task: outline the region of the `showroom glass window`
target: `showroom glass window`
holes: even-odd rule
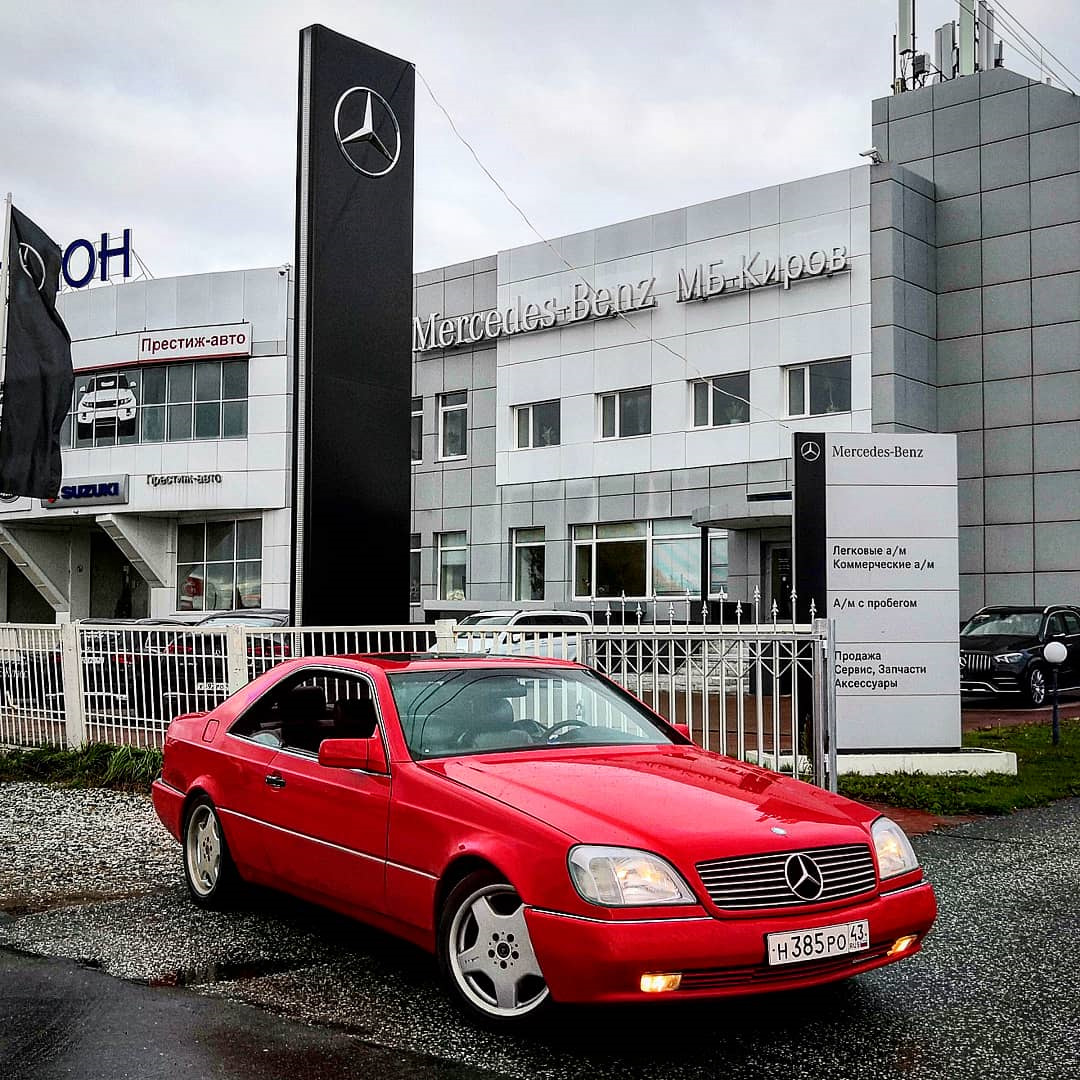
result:
[[[177,538],[177,611],[222,611],[262,607],[262,582],[261,578],[262,544],[261,519],[179,523]]]
[[[466,596],[466,533],[462,531],[437,534],[439,598],[443,600],[464,600]]]
[[[515,445],[517,449],[533,448],[559,445],[561,440],[560,423],[560,401],[554,400],[515,407]]]
[[[464,458],[467,453],[467,391],[460,391],[441,395],[439,399],[439,452],[442,459]]]
[[[76,375],[71,411],[61,432],[61,446],[80,448],[146,443],[246,437],[248,416],[248,361],[208,361],[189,363],[159,364]]]
[[[600,435],[603,439],[632,437],[649,434],[651,430],[651,388],[647,387],[604,394],[599,396],[600,419]]]
[[[750,380],[748,371],[692,382],[692,423],[695,428],[722,426],[748,423],[750,419]]]
[[[543,600],[545,580],[545,555],[544,528],[516,529],[512,531],[513,569],[513,595],[515,600]]]
[[[419,604],[421,599],[420,577],[421,573],[421,534],[410,534],[410,604],[415,605]]]
[[[579,599],[652,598],[700,595],[700,532],[687,518],[574,526],[573,532],[574,560],[574,596]],[[718,592],[727,578],[726,535],[710,537],[710,589],[716,583]]]
[[[423,454],[422,448],[423,426],[423,397],[413,397],[411,411],[411,460],[413,464],[422,462]]]
[[[787,368],[787,385],[788,417],[809,416],[851,411],[851,380],[850,359],[843,359]]]

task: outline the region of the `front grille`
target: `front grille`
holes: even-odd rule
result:
[[[869,847],[863,843],[823,848],[721,859],[698,863],[696,868],[711,899],[717,907],[729,910],[750,910],[826,903],[853,897],[873,889],[876,884],[875,866]],[[785,870],[789,858],[797,854],[808,856],[822,873],[823,885],[821,896],[806,902],[793,892],[786,879]]]
[[[105,398],[103,399],[99,399],[95,402],[89,405],[90,408],[113,408],[118,404],[118,400],[114,398]]]
[[[801,978],[817,978],[832,975],[845,976],[887,957],[889,944],[882,944],[863,952],[837,957],[779,966],[772,966],[764,964],[728,968],[702,969],[683,972],[679,990],[715,990],[749,985],[766,985],[778,982],[788,982]]]
[[[964,669],[970,672],[987,672],[991,670],[991,665],[992,659],[990,655],[985,653],[971,652],[961,652],[961,664]]]

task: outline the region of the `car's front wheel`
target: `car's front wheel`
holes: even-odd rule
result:
[[[193,802],[186,815],[183,836],[184,871],[187,884],[193,901],[201,907],[219,909],[229,906],[235,899],[240,885],[240,879],[230,854],[216,809],[208,798],[202,797]]]
[[[1026,673],[1024,687],[1025,697],[1029,705],[1039,708],[1045,704],[1047,697],[1047,679],[1046,670],[1039,663],[1030,667]]]
[[[452,890],[443,906],[439,929],[439,961],[455,999],[468,1015],[502,1026],[519,1022],[549,1002],[550,994],[534,952],[525,918],[525,906],[512,886],[493,873],[480,871],[469,875]]]

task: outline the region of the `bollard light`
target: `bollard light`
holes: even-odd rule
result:
[[[1060,667],[1065,661],[1068,655],[1066,647],[1062,642],[1055,640],[1046,644],[1043,650],[1044,660],[1050,665],[1051,679],[1052,709],[1052,744],[1056,746],[1060,743],[1059,696],[1058,688]]]

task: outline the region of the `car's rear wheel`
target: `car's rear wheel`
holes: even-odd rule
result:
[[[199,798],[190,807],[185,818],[183,847],[185,878],[193,901],[201,907],[220,909],[229,906],[235,899],[240,887],[240,879],[230,854],[216,809],[208,798]]]
[[[470,874],[451,891],[441,912],[439,932],[439,961],[456,1001],[468,1015],[501,1026],[518,1023],[533,1015],[550,1001],[550,994],[534,952],[525,918],[525,907],[514,888],[491,871]]]
[[[1040,707],[1045,704],[1047,697],[1047,681],[1046,670],[1039,663],[1030,667],[1027,672],[1024,685],[1025,697],[1029,705],[1033,707]]]

